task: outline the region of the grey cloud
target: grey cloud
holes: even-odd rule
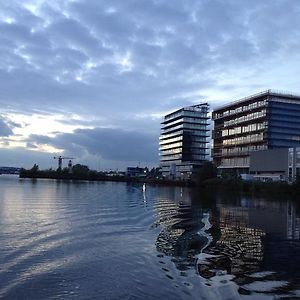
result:
[[[75,20],[69,19],[64,19],[54,23],[47,28],[47,32],[51,37],[54,42],[58,45],[62,45],[62,44],[84,50],[88,54],[93,55],[97,55],[109,53],[109,51],[104,49],[102,46],[101,40],[97,40],[96,38],[91,35],[90,29],[82,24]]]
[[[96,119],[89,120],[87,116],[83,115],[82,117],[86,117],[86,119],[83,118],[79,119],[66,115],[64,119],[60,118],[56,120],[58,122],[62,124],[71,125],[83,128],[85,127],[100,128],[110,128],[112,129],[121,128],[121,131],[137,131],[138,129],[142,132],[146,132],[150,134],[157,135],[160,129],[160,118],[143,115],[127,114],[121,117],[117,115],[113,116],[108,116]],[[60,132],[53,132],[51,133],[56,135]],[[181,104],[185,101],[181,99],[177,102],[182,101]],[[174,105],[173,100],[171,105]],[[191,104],[191,102],[185,102],[187,103]]]
[[[11,121],[12,120],[7,120],[6,122],[9,127],[12,128],[22,128],[23,126],[23,125],[17,122]],[[16,134],[15,135],[16,137]]]
[[[249,22],[253,8],[249,11],[235,1],[224,3],[223,1],[176,1],[171,4],[166,1],[112,1],[108,3],[100,1],[75,2],[62,4],[56,3],[57,7],[43,4],[41,8],[44,18],[49,20],[49,26],[43,27],[38,19],[30,25],[37,28],[33,34],[25,23],[31,14],[19,13],[16,24],[2,24],[2,35],[5,39],[13,37],[14,43],[7,45],[3,52],[5,56],[5,65],[13,67],[10,73],[4,72],[0,84],[4,91],[0,101],[10,98],[10,105],[18,106],[25,103],[27,109],[33,108],[71,110],[75,112],[112,113],[126,101],[128,111],[138,112],[141,108],[151,110],[154,97],[157,110],[177,94],[182,94],[194,88],[191,84],[193,80],[199,87],[206,88],[217,82],[214,70],[220,72],[239,62],[245,63],[250,61],[255,64],[259,59],[260,53],[255,52],[254,41],[246,37],[252,32],[244,19]],[[124,73],[116,58],[124,56],[131,52],[132,69]],[[254,10],[264,15],[263,5],[256,1]],[[75,81],[79,74],[84,79],[83,83]],[[14,50],[21,45],[25,46],[16,54]],[[96,63],[85,70],[87,62]],[[22,55],[29,57],[29,63]]]
[[[229,38],[220,48],[220,53],[221,53],[218,59],[218,60],[224,64],[226,64],[226,57],[232,57],[232,59],[227,62],[232,63],[233,59],[234,60],[236,65],[237,64],[244,64],[246,60],[247,61],[250,61],[254,59],[257,53],[254,44],[243,38]]]
[[[52,140],[49,136],[39,135],[34,134],[30,135],[30,136],[28,140],[29,143],[31,143],[35,142],[39,144],[50,144]]]
[[[56,121],[62,124],[70,125],[81,126],[94,126],[100,123],[100,124],[102,123],[103,124],[101,120],[86,120],[78,119],[70,117],[67,117],[63,119],[57,119]],[[58,132],[52,132],[55,134],[60,133]]]
[[[141,126],[144,131],[158,134],[159,129],[153,120],[134,118],[139,115],[150,115],[197,102],[204,95],[217,90],[216,103],[243,93],[253,92],[274,82],[279,90],[291,86],[298,92],[297,80],[284,82],[276,78],[271,70],[277,64],[285,75],[291,71],[285,69],[286,62],[293,63],[296,72],[300,46],[300,6],[298,1],[272,0],[227,0],[173,0],[134,0],[122,1],[83,0],[79,1],[47,1],[41,2],[35,16],[18,1],[3,1],[0,5],[1,14],[13,19],[14,23],[10,24],[0,21],[0,102],[3,108],[26,114],[37,112],[44,114],[65,113],[84,115],[85,119],[100,120],[89,124],[95,127],[123,128],[134,131]],[[72,135],[59,135],[47,143],[55,143],[65,149],[68,140],[70,150],[81,154],[101,146],[89,133],[76,132]],[[258,84],[257,79],[264,69],[270,70]],[[82,123],[77,122],[78,127],[90,125]],[[95,129],[101,137],[104,132]],[[91,143],[90,148],[82,142]],[[113,130],[111,135],[118,136]]]
[[[1,11],[3,15],[11,18],[16,21],[18,20],[22,20],[25,26],[28,27],[34,27],[41,26],[44,22],[44,20],[40,17],[33,14],[28,10],[23,7],[18,1],[4,1],[6,2],[1,2]]]
[[[28,141],[29,143],[46,144],[65,149],[68,153],[72,153],[72,155],[83,155],[85,151],[92,155],[98,155],[107,160],[124,161],[132,161],[157,162],[157,153],[158,137],[154,135],[145,133],[141,133],[137,131],[126,131],[118,129],[104,128],[96,128],[94,129],[78,129],[70,134],[60,134],[53,138],[37,135],[31,135]]]
[[[12,129],[9,127],[6,121],[4,121],[4,119],[0,117],[0,137],[4,137],[12,135],[13,133]]]
[[[123,8],[127,13],[131,12],[132,17],[136,19],[136,21],[143,24],[144,23],[148,24],[151,23],[154,27],[159,29],[167,27],[171,27],[177,24],[181,24],[187,22],[189,13],[185,9],[185,4],[181,1],[175,1],[171,2],[167,1],[151,1],[143,0],[141,1],[129,1],[123,2]],[[187,6],[188,6],[195,1],[187,1]]]
[[[3,148],[2,150],[0,147],[0,165],[3,166],[22,167],[27,168],[31,168],[33,165],[35,163],[44,168],[51,166],[53,163],[53,154],[52,156],[48,153],[44,153],[36,151],[32,151],[22,148],[7,149]]]
[[[1,36],[7,37],[12,40],[15,41],[16,45],[21,45],[25,46],[29,44],[39,44],[37,45],[45,44],[49,46],[48,38],[43,35],[42,33],[38,32],[31,32],[31,28],[27,27],[26,24],[14,23],[9,24],[7,23],[0,23],[0,28]]]
[[[29,149],[37,149],[38,148],[37,145],[36,145],[33,143],[27,142],[26,144],[26,148]]]
[[[82,22],[90,27],[93,31],[97,33],[98,37],[111,44],[118,45],[116,42],[127,41],[130,36],[135,28],[131,17],[119,10],[117,10],[117,13],[111,14],[107,14],[106,10],[113,6],[115,2],[118,8],[120,2],[113,1],[109,2],[95,1],[89,1],[89,3],[75,2],[70,5],[70,11]]]

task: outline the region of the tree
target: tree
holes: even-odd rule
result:
[[[74,175],[79,176],[88,176],[90,170],[89,169],[86,165],[77,164],[73,166],[72,171]]]
[[[197,184],[201,184],[204,181],[208,179],[216,178],[217,176],[217,169],[215,165],[212,162],[208,161],[207,161],[203,163],[203,164],[195,174],[194,176],[194,180]]]
[[[37,164],[33,164],[35,165],[29,170],[33,173],[35,173],[39,171],[39,166]]]

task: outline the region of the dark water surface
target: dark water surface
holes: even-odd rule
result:
[[[254,198],[249,196],[215,195],[184,188],[144,186],[139,184],[88,182],[70,182],[46,180],[21,180],[17,177],[1,175],[0,180],[0,298],[7,299],[231,299],[300,299],[300,220],[299,207],[284,197],[277,199]]]

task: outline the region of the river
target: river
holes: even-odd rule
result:
[[[132,183],[41,180],[31,180],[2,175],[0,179],[0,299],[100,299],[104,300],[127,299],[300,299],[300,209],[293,201],[283,196],[274,198],[244,196],[227,193],[210,193],[193,189],[176,187],[161,187]]]

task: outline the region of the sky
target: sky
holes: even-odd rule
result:
[[[300,94],[300,0],[141,0],[59,0],[43,1],[11,0],[0,3],[0,166],[31,167],[36,163],[42,168],[56,168],[55,154],[74,157],[74,162],[88,165],[91,169],[102,170],[116,169],[123,170],[128,166],[157,166],[159,161],[158,148],[160,125],[163,115],[181,107],[205,102],[210,104],[211,110],[220,105],[268,89],[272,89]]]

